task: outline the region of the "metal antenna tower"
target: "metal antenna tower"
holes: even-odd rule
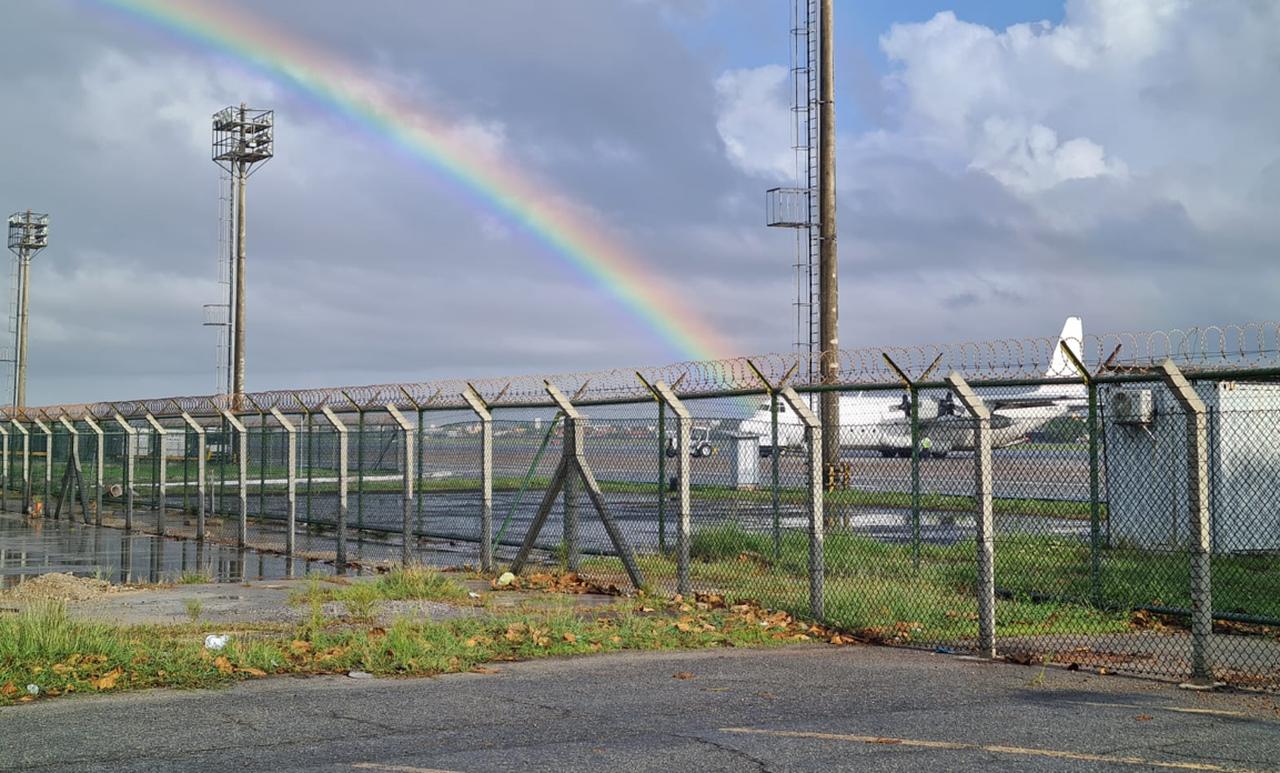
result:
[[[790,48],[793,97],[792,107],[796,186],[770,189],[767,193],[767,226],[793,228],[796,232],[795,289],[796,351],[808,355],[806,376],[811,384],[819,381],[819,276],[820,232],[819,201],[820,168],[819,141],[819,0],[793,0],[791,12]]]
[[[238,411],[243,403],[245,362],[245,212],[246,180],[264,163],[274,156],[274,113],[270,110],[250,109],[242,102],[238,107],[227,107],[213,115],[212,159],[230,176],[234,196],[235,260],[231,261],[229,333],[231,344],[230,370],[231,374],[230,393],[233,397],[233,405]]]
[[[14,367],[13,405],[20,408],[25,405],[29,310],[29,275],[31,259],[48,245],[48,214],[35,214],[28,210],[11,215],[8,220],[8,247],[16,255],[18,272],[15,291],[17,300]]]

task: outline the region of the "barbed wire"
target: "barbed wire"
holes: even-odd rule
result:
[[[665,382],[683,396],[691,398],[764,391],[766,386],[805,385],[818,364],[808,353],[777,353],[708,361],[694,361],[637,369],[616,369],[542,376],[528,375],[471,380],[445,379],[425,382],[250,392],[237,410],[229,395],[184,396],[111,402],[55,405],[24,409],[4,408],[4,419],[59,421],[60,417],[114,422],[117,416],[132,422],[146,417],[215,416],[224,411],[268,415],[273,409],[285,414],[319,413],[326,407],[337,413],[381,409],[390,404],[401,410],[468,408],[460,394],[471,385],[493,406],[552,406],[545,388],[549,382],[578,401],[620,401],[653,399],[645,383]],[[837,351],[838,383],[853,386],[896,385],[901,383],[885,356],[915,380],[928,370],[935,378],[956,371],[978,386],[984,381],[1077,378],[1074,367],[1055,355],[1061,343],[1053,337],[1030,337],[933,345],[858,348]],[[1237,371],[1280,366],[1280,322],[1257,322],[1234,325],[1214,325],[1175,330],[1096,334],[1067,342],[1092,373],[1143,373],[1170,358],[1187,372],[1214,370]]]

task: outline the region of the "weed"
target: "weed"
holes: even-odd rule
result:
[[[203,611],[203,605],[201,600],[192,598],[184,600],[184,604],[188,618],[193,623],[197,622]]]

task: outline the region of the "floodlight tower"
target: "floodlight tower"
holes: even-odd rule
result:
[[[239,409],[243,401],[245,362],[245,193],[247,178],[274,155],[274,115],[272,110],[249,109],[242,103],[237,107],[228,107],[214,114],[212,120],[213,130],[212,159],[232,177],[236,209],[235,221],[235,259],[232,263],[232,295],[229,311],[230,336],[232,341],[231,366],[231,392],[235,408]]]
[[[28,338],[29,298],[29,271],[32,258],[48,245],[48,214],[36,214],[28,210],[11,215],[8,220],[8,248],[17,256],[18,265],[17,288],[17,321],[15,337],[14,406],[19,408],[25,406],[25,396]]]

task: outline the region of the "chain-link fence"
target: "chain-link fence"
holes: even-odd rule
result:
[[[843,382],[835,388],[792,382],[804,363],[793,357],[689,364],[632,373],[581,374],[542,381],[455,383],[246,395],[239,411],[227,396],[10,411],[4,422],[2,484],[5,508],[281,554],[301,573],[320,563],[341,570],[409,560],[487,568],[563,566],[596,583],[669,594],[713,594],[793,612],[876,642],[1100,669],[1280,690],[1280,369],[1268,359],[1276,328],[1260,325],[1233,335],[1096,339],[1066,360],[1038,342],[909,352],[845,353]],[[823,427],[822,400],[833,400],[840,423]],[[1139,353],[1119,359],[1112,340]],[[930,375],[952,365],[953,378]]]

